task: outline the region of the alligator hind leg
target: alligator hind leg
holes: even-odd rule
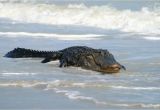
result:
[[[51,58],[45,58],[45,59],[40,62],[42,63],[46,63],[51,61]]]
[[[56,60],[58,59],[55,57],[46,57],[45,59],[41,61],[41,63],[45,63]]]

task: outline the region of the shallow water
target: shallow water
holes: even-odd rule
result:
[[[158,9],[151,10],[151,3],[148,7],[148,4],[141,5],[135,2],[132,8],[124,7],[124,3],[112,3],[110,7],[107,1],[104,6],[95,2],[88,2],[81,4],[64,3],[54,3],[48,0],[51,4],[47,4],[42,0],[42,4],[32,3],[20,3],[18,1],[14,3],[9,2],[5,3],[1,2],[0,9],[0,61],[0,109],[34,109],[38,108],[43,109],[105,109],[135,109],[139,110],[152,109],[160,109],[160,85],[159,87],[160,77],[159,73],[160,69],[160,51],[159,24],[160,22]],[[3,57],[6,53],[16,47],[21,47],[42,50],[58,50],[75,45],[83,45],[98,48],[108,49],[115,57],[117,61],[126,66],[127,70],[113,75],[108,74],[104,75],[98,72],[91,71],[73,67],[65,68],[59,68],[59,62],[57,61],[46,64],[41,64],[41,58],[33,59],[34,58],[14,59]],[[5,12],[5,10],[9,11],[11,14]],[[75,10],[80,13],[76,14]]]

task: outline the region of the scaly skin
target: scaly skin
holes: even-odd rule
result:
[[[83,46],[71,46],[73,47],[66,48],[62,50],[56,51],[41,51],[28,49],[22,48],[16,48],[5,55],[5,57],[14,58],[29,58],[27,57],[36,58],[45,58],[42,62],[42,63],[46,63],[51,61],[58,60],[60,61],[60,63],[59,67],[66,67],[70,66],[81,67],[85,69],[102,72],[103,73],[116,73],[120,71],[120,69],[124,69],[125,71],[125,67],[117,62],[114,57],[108,50],[100,49],[94,49],[89,47]]]

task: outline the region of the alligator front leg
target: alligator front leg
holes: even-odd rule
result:
[[[60,63],[59,67],[66,67],[67,65],[67,60],[65,59],[60,59]]]

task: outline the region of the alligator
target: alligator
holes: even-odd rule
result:
[[[51,62],[49,61],[59,60],[60,64],[59,67],[69,67],[67,66],[82,67],[80,68],[91,70],[100,72],[104,74],[107,73],[118,73],[121,69],[126,70],[126,68],[115,60],[114,56],[107,50],[105,49],[95,49],[85,46],[73,46],[57,51],[41,51],[29,49],[21,48],[16,48],[4,55],[6,56],[3,57],[14,58],[43,58],[45,59],[40,62],[44,63]]]

